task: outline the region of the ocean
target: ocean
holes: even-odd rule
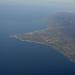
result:
[[[25,8],[13,7],[12,8],[8,6],[4,6],[4,7],[2,6],[0,10],[1,11],[0,14],[0,75],[75,75],[75,63],[72,62],[65,56],[57,50],[51,47],[43,45],[37,44],[30,42],[25,42],[17,40],[13,38],[8,37],[11,35],[17,34],[21,34],[33,31],[42,29],[47,27],[46,25],[48,24],[48,20],[47,18],[49,14],[53,14],[52,13],[52,10],[51,13],[49,12],[51,11],[46,9],[40,10],[43,8],[39,9],[33,9],[33,6],[32,8],[28,7]]]

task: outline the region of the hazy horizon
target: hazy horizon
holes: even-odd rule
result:
[[[31,6],[34,10],[34,8],[37,9],[41,9],[41,11],[43,7],[43,9],[47,9],[51,10],[51,9],[55,10],[59,11],[57,10],[64,11],[75,12],[74,8],[75,6],[75,1],[73,0],[0,0],[0,7],[1,9],[4,8],[9,7],[13,9],[17,8],[16,9],[18,8],[23,9],[24,7],[28,8],[26,7],[31,8]],[[10,8],[8,8],[8,9],[9,9]]]

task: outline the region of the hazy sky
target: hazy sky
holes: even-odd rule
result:
[[[3,4],[8,5],[29,5],[33,6],[31,5],[40,6],[47,6],[50,7],[48,6],[57,7],[61,7],[65,9],[66,10],[67,9],[71,10],[69,9],[75,10],[75,0],[0,0],[0,5],[5,5]]]
[[[0,0],[0,4],[48,4],[55,3],[53,4],[57,3],[58,5],[58,3],[63,4],[71,4],[69,5],[75,4],[75,0]]]

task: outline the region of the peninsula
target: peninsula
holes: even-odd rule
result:
[[[19,35],[11,36],[19,40],[24,41],[29,41],[37,43],[43,44],[54,47],[55,48],[66,56],[73,62],[75,62],[75,32],[74,34],[75,28],[75,14],[71,13],[60,13],[56,14],[50,17],[50,21],[49,22],[48,28],[35,31],[23,34],[24,35]]]

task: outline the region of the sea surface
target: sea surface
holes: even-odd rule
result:
[[[0,75],[75,75],[75,63],[72,62],[65,56],[57,50],[51,47],[43,45],[37,44],[30,42],[24,42],[8,37],[11,35],[18,34],[22,34],[24,33],[33,31],[38,30],[45,28],[48,23],[47,18],[49,14],[52,14],[52,12],[53,11],[44,9],[40,8],[42,9],[38,9],[31,7],[33,8],[28,7],[24,8],[20,7],[21,8],[17,7],[7,6],[2,6],[0,10],[1,11],[0,14]]]

